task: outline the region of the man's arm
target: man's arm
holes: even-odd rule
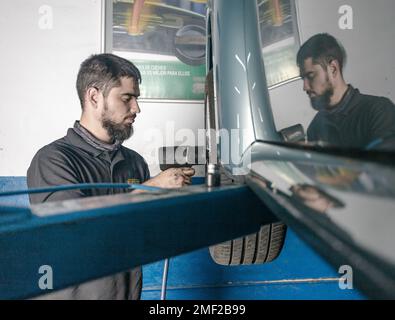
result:
[[[59,151],[47,146],[37,152],[33,159],[27,172],[27,184],[29,189],[34,188],[38,188],[81,183],[80,179],[79,179],[64,155]],[[48,193],[33,194],[29,195],[32,204],[45,202],[78,198],[86,196],[81,190],[69,190],[63,191]]]
[[[164,171],[159,174],[155,177],[145,182],[144,185],[157,187],[164,188],[179,188],[185,185],[191,185],[191,177],[194,175],[195,171],[193,168],[183,167],[181,168],[171,168]]]
[[[162,172],[156,176],[144,182],[143,185],[162,188],[180,188],[186,185],[190,185],[192,177],[195,173],[195,171],[193,168],[183,167],[181,168],[171,168],[166,170]],[[135,190],[131,193],[140,193],[145,191],[139,190]]]

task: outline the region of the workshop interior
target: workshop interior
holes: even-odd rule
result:
[[[0,150],[0,299],[98,300],[123,299],[160,300],[362,300],[395,298],[395,67],[395,1],[389,0],[50,0],[0,1],[1,62]]]

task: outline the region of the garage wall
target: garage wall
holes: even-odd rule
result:
[[[53,0],[15,0],[0,2],[0,68],[2,76],[0,80],[0,176],[24,176],[33,155],[40,147],[65,134],[66,130],[80,114],[79,102],[75,90],[75,81],[80,62],[91,54],[101,52],[101,0],[69,0],[65,1]]]

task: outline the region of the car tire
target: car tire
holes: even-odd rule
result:
[[[211,257],[217,264],[224,265],[246,265],[261,264],[272,261],[278,257],[283,246],[286,233],[286,226],[281,222],[261,226],[259,232],[255,233],[216,245],[210,247],[209,249]]]

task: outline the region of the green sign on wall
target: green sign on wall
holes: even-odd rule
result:
[[[132,60],[140,70],[142,77],[142,82],[140,86],[140,97],[143,98],[153,99],[190,100],[204,100],[205,74],[205,65],[195,66],[190,66],[181,62],[155,61],[150,61]]]

